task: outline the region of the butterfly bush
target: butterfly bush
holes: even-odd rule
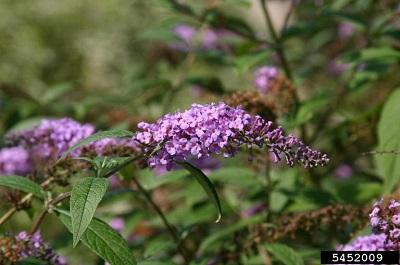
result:
[[[32,166],[29,154],[26,149],[17,146],[17,147],[4,148],[0,150],[0,175],[14,175],[12,174],[21,175],[26,175],[30,173],[32,169]]]
[[[255,147],[266,148],[275,155],[275,162],[285,157],[288,165],[293,166],[296,162],[307,168],[326,165],[329,160],[326,155],[307,146],[300,140],[293,135],[285,136],[282,128],[273,126],[272,122],[265,120],[259,116],[254,116],[247,113],[240,107],[231,107],[223,103],[215,103],[207,105],[194,104],[189,110],[165,115],[156,122],[151,124],[143,122],[138,124],[138,131],[133,139],[144,146],[144,151],[151,154],[147,163],[152,167],[164,165],[171,169],[175,161],[186,161],[194,157],[198,159],[216,154],[222,154],[226,157],[232,157],[242,145],[251,149]]]
[[[82,124],[69,118],[63,118],[61,119],[43,119],[40,124],[32,129],[24,131],[23,132],[10,135],[9,139],[13,142],[22,146],[28,149],[34,157],[44,160],[57,158],[75,144],[94,133],[95,129],[91,124]],[[79,149],[71,153],[72,156],[80,156],[80,151]]]
[[[50,265],[67,265],[66,259],[62,256],[57,255],[53,249],[46,244],[41,235],[39,231],[30,236],[26,231],[23,231],[14,237],[6,236],[0,236],[0,264],[14,264],[27,258],[35,258]]]
[[[277,68],[273,66],[263,66],[259,68],[254,72],[254,82],[255,86],[261,93],[265,93],[269,90],[272,85],[274,80],[278,77],[279,72]]]

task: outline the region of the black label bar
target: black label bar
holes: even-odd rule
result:
[[[399,260],[400,256],[399,255],[400,251],[321,251],[321,264],[400,264]]]

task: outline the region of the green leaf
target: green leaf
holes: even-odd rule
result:
[[[176,265],[176,263],[174,263],[171,261],[166,261],[150,260],[143,260],[145,261],[141,261],[137,264],[140,265]]]
[[[32,181],[25,177],[13,175],[8,175],[10,176],[0,176],[0,186],[11,188],[29,193],[31,193],[35,196],[39,198],[44,198],[44,191],[41,186]]]
[[[265,61],[268,57],[268,54],[265,52],[261,52],[253,54],[248,54],[241,56],[238,57],[234,62],[236,67],[240,73],[243,73],[248,71],[249,69],[258,64]]]
[[[150,190],[151,190],[164,185],[172,182],[176,182],[181,180],[185,177],[189,175],[187,171],[183,169],[181,170],[177,170],[169,171],[162,175],[162,177],[158,177],[154,175],[154,171],[150,170],[142,170],[140,176],[140,182],[145,189]]]
[[[64,95],[69,92],[73,89],[73,87],[71,83],[61,83],[49,88],[39,99],[41,103],[45,105],[55,101],[55,100],[59,99]]]
[[[321,109],[329,103],[329,98],[325,96],[321,96],[314,98],[302,103],[298,111],[296,116],[296,120],[295,124],[297,125],[301,125],[307,122],[312,119],[315,115],[317,113],[321,111]]]
[[[215,222],[219,222],[222,216],[222,211],[220,201],[217,193],[215,189],[213,184],[203,172],[199,169],[191,164],[187,162],[183,162],[175,161],[175,162],[183,167],[190,172],[193,177],[197,180],[206,192],[214,204],[218,212],[218,216]]]
[[[16,124],[10,129],[8,131],[9,134],[12,134],[20,132],[31,129],[40,124],[40,122],[46,117],[41,116],[38,116],[27,119],[25,119],[21,121]]]
[[[383,108],[378,126],[378,151],[383,151],[400,150],[400,124],[398,121],[400,114],[400,89],[396,89],[389,97]],[[375,156],[375,158],[380,175],[384,178],[384,193],[388,194],[393,191],[396,186],[400,183],[400,154],[380,154]]]
[[[373,60],[377,59],[378,60],[387,59],[396,60],[400,59],[400,52],[390,47],[381,47],[377,48],[373,48],[363,49],[360,54],[361,59],[364,60]]]
[[[72,189],[70,203],[70,207],[72,219],[73,247],[75,247],[79,241],[81,237],[89,225],[92,219],[94,214],[97,207],[104,195],[107,189],[108,183],[107,179],[103,178],[84,178],[75,184]]]
[[[291,248],[283,244],[275,243],[274,244],[270,244],[266,245],[267,250],[278,260],[286,265],[304,265],[304,262],[300,255],[294,250]]]
[[[131,137],[135,134],[127,130],[117,129],[112,129],[114,130],[102,131],[98,132],[80,141],[76,144],[71,147],[65,152],[63,154],[60,159],[61,160],[66,158],[68,154],[69,154],[75,150],[85,145],[95,141],[107,138],[122,138]]]
[[[362,17],[358,14],[347,13],[339,11],[331,10],[327,10],[322,12],[322,16],[331,16],[339,20],[340,21],[345,21],[352,24],[353,26],[358,27],[361,29],[365,29],[367,26],[367,24]]]
[[[82,236],[81,241],[95,253],[103,259],[110,263],[112,265],[137,265],[128,246],[127,242],[123,239],[121,235],[114,230],[106,223],[94,217],[87,229]],[[59,214],[60,219],[70,232],[72,230],[71,217],[69,213],[63,210],[55,209]]]

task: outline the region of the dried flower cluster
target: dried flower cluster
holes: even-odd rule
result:
[[[281,74],[278,74],[272,78],[263,76],[260,77],[256,75],[255,79],[255,83],[258,90],[237,91],[223,100],[230,106],[242,106],[247,111],[253,114],[258,114],[269,120],[275,120],[276,116],[281,116],[288,113],[295,104],[296,100],[295,89],[291,81]],[[262,82],[264,89],[260,89]]]
[[[269,90],[267,94],[268,101],[272,104],[274,112],[278,117],[289,112],[296,102],[296,93],[295,88],[292,83],[288,78],[283,75],[279,75],[271,84]]]
[[[53,249],[48,246],[44,241],[40,233],[38,232],[29,236],[27,232],[23,231],[14,237],[6,236],[0,236],[0,264],[9,265],[14,264],[27,258],[35,258],[41,261],[45,262],[50,265],[67,265],[65,258],[56,254]]]
[[[134,139],[143,145],[145,152],[152,153],[148,160],[150,166],[166,165],[170,169],[176,160],[185,161],[193,157],[199,158],[217,154],[222,154],[227,157],[233,156],[241,146],[265,148],[274,154],[276,162],[284,158],[289,166],[299,163],[307,168],[325,165],[329,160],[326,155],[307,146],[300,140],[292,135],[285,136],[282,127],[274,128],[272,122],[265,120],[259,116],[250,115],[240,108],[231,107],[223,103],[215,103],[208,105],[201,105],[195,104],[189,109],[185,111],[166,115],[153,124],[143,122],[138,125],[138,132]]]
[[[245,110],[254,115],[258,114],[259,115],[268,120],[275,121],[276,119],[275,109],[272,100],[269,100],[267,96],[255,90],[247,90],[245,91],[239,91],[235,92],[227,97],[225,97],[224,102],[228,105],[234,107],[241,106]]]
[[[277,226],[273,227],[267,227],[265,228],[261,226],[255,229],[255,233],[254,238],[261,241],[276,241],[280,239],[289,237],[294,238],[298,232],[302,232],[313,233],[319,230],[323,227],[328,227],[333,228],[339,231],[339,230],[344,228],[350,224],[352,224],[355,230],[361,229],[366,224],[365,220],[368,216],[369,208],[365,207],[359,207],[348,205],[343,205],[339,204],[337,205],[332,205],[313,211],[290,214],[283,216],[274,222]]]

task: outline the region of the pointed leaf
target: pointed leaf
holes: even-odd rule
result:
[[[12,175],[8,175],[10,176],[0,176],[0,186],[11,188],[29,193],[31,193],[35,196],[39,198],[44,198],[44,191],[41,186],[25,177]]]
[[[193,177],[197,180],[206,192],[214,204],[218,212],[218,216],[216,222],[219,222],[222,216],[222,211],[220,201],[217,193],[215,188],[213,184],[203,172],[199,169],[191,164],[187,162],[174,161],[178,164],[183,167],[190,172]]]
[[[287,265],[304,265],[304,262],[301,256],[293,249],[283,244],[275,243],[274,244],[270,244],[266,245],[267,250],[278,260],[284,264]]]
[[[126,242],[121,235],[114,230],[106,223],[94,217],[88,228],[82,236],[81,241],[94,252],[103,259],[112,265],[136,265],[136,263],[132,256],[131,252]],[[69,213],[61,210],[57,210],[60,219],[70,232],[72,230],[71,217]]]
[[[115,130],[101,131],[96,133],[80,141],[71,147],[65,152],[63,154],[60,159],[61,160],[66,158],[68,154],[69,154],[75,150],[85,145],[95,141],[107,138],[122,138],[131,137],[135,134],[127,130],[117,129],[113,129]]]
[[[107,189],[108,183],[107,179],[103,178],[84,178],[78,182],[73,186],[71,194],[70,205],[72,220],[73,246],[75,247],[79,241],[82,235],[85,231],[90,223],[97,207],[104,195]]]
[[[396,89],[389,97],[383,108],[378,126],[378,151],[385,151],[400,150],[400,140],[399,136],[400,132],[400,123],[396,122],[400,114],[400,89]],[[387,194],[391,193],[400,182],[400,155],[388,153],[384,154],[375,155],[375,158],[380,175],[384,178],[384,192]]]

